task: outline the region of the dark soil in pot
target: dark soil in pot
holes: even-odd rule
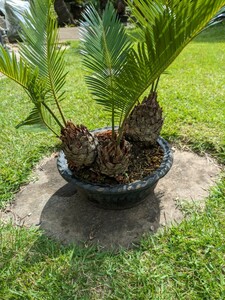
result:
[[[97,164],[93,164],[93,166],[84,168],[80,170],[72,171],[74,177],[87,182],[94,183],[108,184],[112,185],[125,184],[131,183],[144,178],[158,169],[162,161],[163,157],[163,151],[159,145],[157,144],[151,147],[147,148],[142,148],[136,143],[132,144],[131,153],[130,163],[128,171],[125,174],[114,177],[115,178],[99,173]]]

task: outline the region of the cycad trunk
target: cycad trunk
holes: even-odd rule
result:
[[[142,145],[147,147],[155,144],[160,133],[163,123],[162,110],[157,101],[157,91],[152,91],[149,96],[144,99],[142,103],[135,106],[128,119],[125,124],[125,135],[126,139],[132,142],[138,142]]]
[[[67,7],[66,2],[65,4],[64,0],[55,0],[54,5],[54,7],[58,17],[58,24],[61,26],[63,26],[67,24],[75,24],[73,18],[72,14],[70,13],[68,8]]]
[[[112,139],[112,135],[111,131],[102,132],[101,134],[98,134],[98,139],[99,141],[97,163],[101,173],[111,177],[115,177],[115,178],[119,175],[124,174],[128,169],[130,162],[130,153],[131,145],[123,138],[120,142],[118,146],[116,140]]]
[[[71,122],[67,122],[66,127],[62,131],[61,135],[62,147],[64,152],[70,168],[80,170],[78,169],[91,165],[95,161],[97,153],[97,148],[98,142],[96,138],[90,133],[86,127],[82,125],[78,126],[75,125]]]

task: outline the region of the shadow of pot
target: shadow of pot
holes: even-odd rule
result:
[[[164,177],[167,174],[171,167],[173,162],[173,158],[172,151],[167,141],[160,136],[157,141],[164,153],[163,159],[159,168],[154,172],[141,180],[136,181],[128,184],[108,185],[92,183],[83,181],[75,177],[72,172],[68,167],[67,161],[63,151],[60,151],[57,161],[58,170],[61,175],[66,181],[75,185],[79,193],[83,196],[90,201],[95,203],[98,206],[105,209],[123,209],[130,208],[137,205],[146,199],[147,196],[154,194],[154,190],[160,178]],[[91,133],[101,132],[110,128],[103,128],[101,129],[96,129]]]

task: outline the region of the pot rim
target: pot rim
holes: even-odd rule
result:
[[[57,167],[59,172],[64,179],[68,182],[74,183],[79,187],[86,190],[91,190],[92,192],[96,191],[96,193],[101,191],[105,193],[122,193],[131,192],[137,189],[143,189],[148,187],[157,183],[159,179],[163,177],[167,174],[171,167],[173,162],[173,157],[172,150],[169,144],[165,139],[160,136],[157,140],[157,142],[164,151],[164,155],[161,163],[158,169],[157,169],[152,173],[144,178],[131,183],[125,184],[111,185],[107,184],[86,182],[79,179],[74,176],[72,172],[68,167],[67,161],[64,154],[63,150],[60,151],[57,160]],[[111,129],[111,127],[103,127],[105,128],[96,129],[92,131],[92,133],[105,131]]]

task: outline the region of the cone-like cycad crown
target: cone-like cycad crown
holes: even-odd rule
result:
[[[157,92],[151,92],[149,96],[144,98],[143,102],[139,105],[135,106],[125,124],[125,135],[128,140],[134,142],[141,142],[144,146],[154,145],[160,133],[163,123],[162,110],[157,101]]]
[[[72,168],[80,169],[82,167],[91,165],[94,161],[96,157],[97,153],[97,146],[98,142],[96,138],[88,131],[86,127],[82,125],[76,126],[71,122],[67,122],[66,127],[62,129],[61,135],[60,139],[62,140],[62,147],[69,165]]]

